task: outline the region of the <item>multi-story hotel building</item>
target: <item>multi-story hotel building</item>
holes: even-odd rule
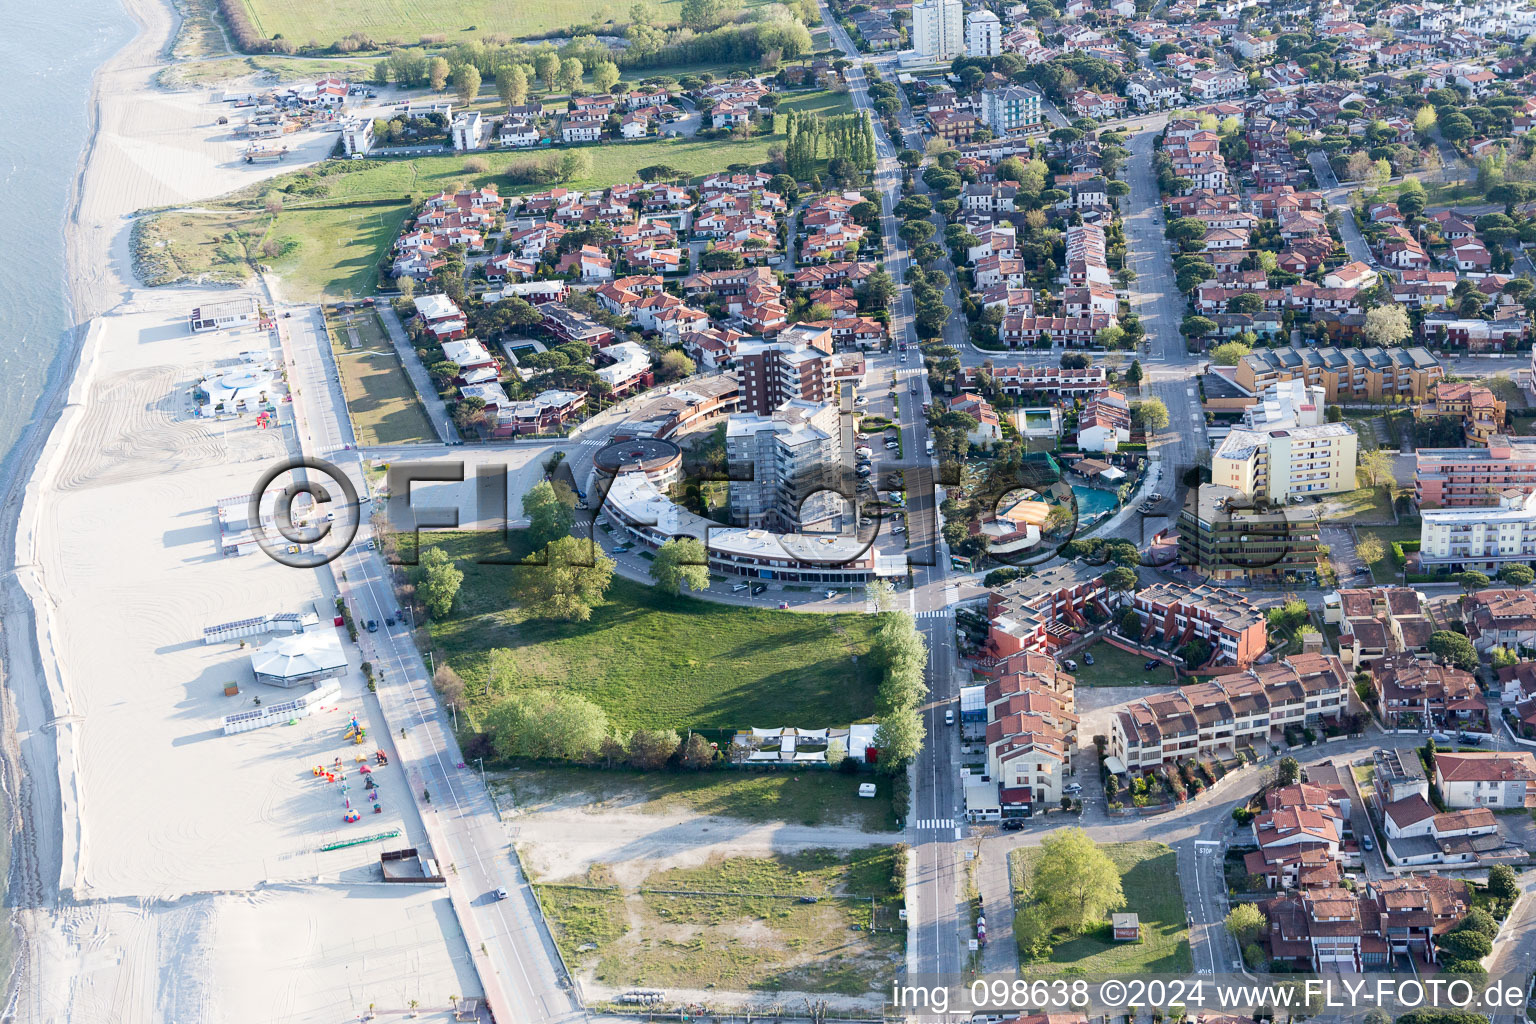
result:
[[[1265,513],[1253,509],[1246,495],[1232,487],[1210,484],[1192,490],[1179,518],[1179,563],[1217,580],[1280,579],[1290,574],[1314,571],[1321,557],[1319,524],[1313,508],[1284,506]]]
[[[1361,401],[1377,401],[1400,394],[1421,402],[1427,399],[1431,386],[1445,375],[1442,366],[1428,350],[1423,347],[1343,349],[1332,347],[1302,350],[1293,347],[1252,351],[1238,363],[1235,383],[1256,396],[1276,383],[1297,379],[1323,387],[1326,402],[1338,404]]]
[[[1415,488],[1416,498],[1421,507],[1434,508],[1476,507],[1497,504],[1501,493],[1512,488],[1527,491],[1536,490],[1536,442],[1495,433],[1489,437],[1486,448],[1419,449],[1416,453]]]

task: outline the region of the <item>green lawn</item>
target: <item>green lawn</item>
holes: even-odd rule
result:
[[[1176,680],[1172,668],[1161,664],[1156,668],[1149,670],[1142,668],[1148,659],[1141,655],[1125,651],[1101,641],[1088,648],[1094,659],[1094,665],[1088,665],[1082,653],[1073,656],[1079,667],[1073,674],[1079,685],[1092,686],[1176,685]]]
[[[373,310],[344,312],[328,308],[325,318],[338,365],[357,444],[365,446],[436,441],[436,434],[402,365]]]
[[[1177,870],[1175,851],[1161,843],[1142,841],[1100,845],[1120,870],[1126,903],[1123,911],[1139,914],[1144,939],[1141,943],[1113,942],[1108,925],[1077,936],[1060,933],[1049,963],[1025,964],[1021,972],[1027,976],[1054,976],[1063,974],[1112,975],[1123,978],[1141,974],[1190,972],[1191,966],[1185,907]],[[1027,892],[1029,865],[1040,852],[1039,847],[1018,848],[1009,853],[1014,892]]]
[[[255,28],[269,38],[281,37],[302,44],[315,41],[325,45],[358,31],[381,43],[393,40],[414,44],[423,35],[447,34],[449,43],[478,41],[488,35],[520,37],[560,30],[573,31],[580,27],[629,22],[629,5],[605,0],[336,0],[321,5],[302,0],[244,0]],[[682,0],[654,0],[658,21],[666,23],[677,21]],[[742,7],[755,7],[767,0],[744,0]]]
[[[900,853],[894,847],[871,847],[846,853],[820,850],[762,858],[718,859],[700,867],[675,869],[648,876],[639,890],[611,886],[593,890],[545,883],[536,887],[562,952],[575,969],[591,970],[599,983],[616,989],[636,985],[744,991],[791,990],[860,995],[885,988],[889,972],[899,968],[905,934],[896,912],[900,894],[892,888]],[[608,873],[601,867],[589,876],[596,883]]]
[[[597,771],[579,768],[534,768],[503,773],[495,778],[495,785],[506,790],[523,813],[534,812],[553,801],[579,796],[594,812],[605,806],[623,807],[626,811],[659,814],[685,809],[701,814],[757,822],[789,822],[807,826],[852,824],[870,832],[893,831],[898,827],[887,777],[870,775],[849,776],[834,772],[751,770],[690,773]],[[857,797],[857,786],[864,782],[875,782],[879,791],[874,799]]]
[[[1376,522],[1391,522],[1391,489],[1386,487],[1368,487],[1326,496],[1324,500],[1329,504],[1330,511],[1322,518],[1327,521]]]
[[[1419,540],[1421,535],[1421,527],[1417,520],[1396,525],[1385,525],[1358,529],[1358,536],[1362,539],[1368,536],[1373,536],[1381,540],[1383,547],[1383,555],[1380,560],[1370,563],[1373,579],[1378,585],[1400,581],[1400,570],[1393,560],[1391,550],[1392,543],[1408,540]]]
[[[270,261],[273,270],[281,279],[284,298],[293,302],[359,298],[373,293],[378,283],[378,260],[399,233],[409,208],[402,205],[283,210],[269,234],[284,250],[286,254]]]
[[[455,557],[465,576],[454,616],[431,624],[431,636],[440,662],[445,657],[466,682],[471,723],[486,706],[513,689],[560,687],[578,691],[601,706],[619,729],[662,728],[834,727],[865,720],[873,713],[878,672],[867,657],[879,617],[859,614],[809,615],[733,606],[663,594],[648,586],[615,576],[606,599],[585,623],[525,619],[508,604],[508,573],[540,571],[535,567],[475,564],[479,554],[494,552],[501,538],[488,534],[442,533],[426,536]],[[496,679],[485,694],[492,649],[511,649],[516,677]]]
[[[850,113],[855,109],[850,94],[823,90],[821,91],[790,93],[785,95],[776,109],[777,113],[786,114],[792,110],[802,114],[816,114],[827,117]]]

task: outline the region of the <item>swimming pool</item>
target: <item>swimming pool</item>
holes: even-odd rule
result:
[[[1112,512],[1116,506],[1116,498],[1113,492],[1074,484],[1072,488],[1077,503],[1079,526],[1084,526],[1096,520],[1102,515]]]

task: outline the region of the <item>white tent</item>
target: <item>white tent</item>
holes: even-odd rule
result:
[[[277,686],[290,687],[343,675],[347,667],[347,660],[337,629],[327,625],[308,632],[302,632],[276,638],[258,647],[251,655],[251,665],[257,681]]]

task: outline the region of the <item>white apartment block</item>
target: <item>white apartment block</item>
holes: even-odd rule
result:
[[[978,10],[969,15],[967,21],[967,55],[976,58],[988,58],[998,56],[1002,51],[1002,37],[1000,21],[996,15],[986,10]]]
[[[919,0],[912,7],[912,37],[915,54],[922,59],[935,62],[947,62],[964,53],[963,6],[961,0]]]
[[[1528,493],[1512,488],[1501,492],[1498,505],[1485,507],[1461,507],[1422,510],[1420,558],[1425,565],[1447,565],[1465,568],[1497,568],[1504,564],[1517,562],[1536,565],[1536,492]]]
[[[1358,438],[1352,428],[1344,422],[1282,429],[1234,429],[1220,442],[1212,457],[1212,482],[1238,489],[1250,497],[1281,501],[1293,494],[1315,495],[1355,490]]]
[[[484,123],[480,112],[461,113],[452,120],[452,136],[454,149],[460,151],[471,151],[481,149],[484,143]]]

